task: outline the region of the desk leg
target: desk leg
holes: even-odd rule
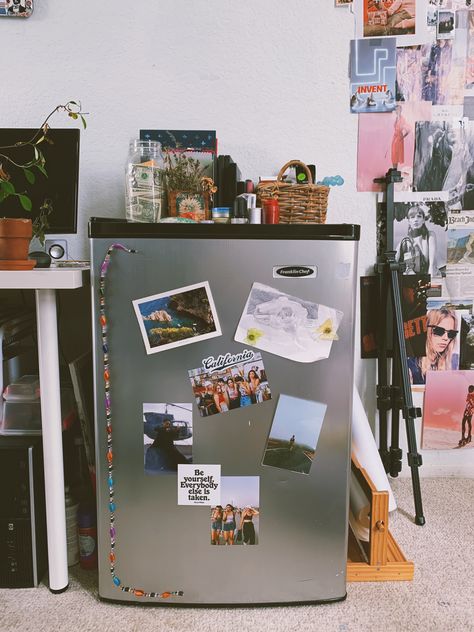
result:
[[[40,383],[45,485],[49,578],[50,592],[59,593],[68,588],[68,576],[65,507],[61,411],[60,395],[57,318],[56,311],[56,294],[54,289],[36,289],[36,304],[38,339],[38,352]]]

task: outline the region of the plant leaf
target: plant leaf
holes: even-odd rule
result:
[[[35,175],[32,171],[28,169],[23,169],[26,180],[31,184],[34,184],[36,179]]]
[[[47,171],[46,171],[45,167],[41,164],[35,164],[36,168],[46,177],[48,177]]]
[[[86,120],[83,115],[80,115],[81,120],[83,125],[84,130],[85,129],[87,128],[87,124]]]
[[[12,195],[16,193],[14,185],[11,182],[2,180],[1,182],[0,180],[0,186],[4,192],[8,195]]]
[[[30,198],[27,196],[23,194],[18,194],[19,199],[22,206],[24,210],[29,211],[31,211],[32,207],[32,203]]]

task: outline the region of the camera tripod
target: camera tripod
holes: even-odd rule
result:
[[[402,451],[399,446],[400,411],[405,421],[408,447],[408,463],[410,467],[415,506],[415,524],[420,525],[426,524],[423,513],[419,474],[419,468],[422,464],[422,458],[417,449],[414,420],[421,415],[421,409],[414,407],[408,370],[401,301],[401,276],[405,268],[405,263],[396,261],[396,252],[393,248],[394,195],[394,183],[402,181],[401,174],[397,169],[391,167],[384,178],[379,178],[373,181],[386,185],[386,201],[378,205],[377,233],[377,262],[374,269],[378,277],[378,292],[379,306],[377,340],[378,351],[377,356],[377,406],[379,413],[379,451],[385,470],[393,477],[397,477],[402,468]],[[388,361],[389,355],[388,351],[390,340],[393,344],[391,382],[389,383]],[[388,450],[388,413],[391,409],[391,446]]]

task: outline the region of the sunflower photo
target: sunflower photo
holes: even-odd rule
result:
[[[342,311],[296,297],[259,283],[254,283],[252,287],[235,334],[235,340],[298,362],[309,363],[329,357],[333,341],[338,341],[338,329],[343,316]]]

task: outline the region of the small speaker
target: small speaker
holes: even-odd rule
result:
[[[53,261],[62,260],[67,260],[68,256],[67,241],[65,240],[58,239],[56,240],[45,240],[45,251],[49,254]]]

